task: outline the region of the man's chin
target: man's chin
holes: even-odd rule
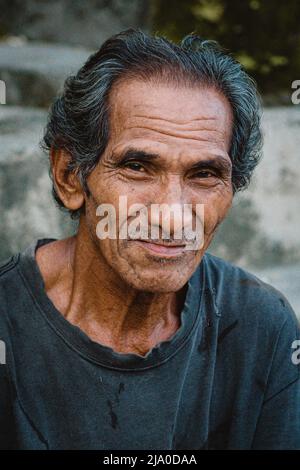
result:
[[[182,272],[181,273],[175,269],[171,269],[165,266],[155,269],[144,268],[138,269],[136,265],[133,274],[128,272],[122,275],[124,281],[133,288],[144,292],[161,293],[170,293],[179,291],[188,281],[192,274],[192,271]]]
[[[115,260],[118,259],[123,261],[114,264],[114,269],[125,282],[127,284],[133,288],[142,291],[161,293],[176,292],[180,290],[188,281],[196,269],[201,259],[201,253],[194,251],[181,251],[169,253],[156,252],[135,243],[121,247]]]
[[[157,280],[153,281],[154,282],[139,280],[141,281],[135,282],[129,282],[128,284],[133,288],[141,292],[146,292],[156,294],[165,294],[177,292],[181,290],[184,286],[186,284],[187,280],[181,284],[176,285],[168,283],[157,283]]]

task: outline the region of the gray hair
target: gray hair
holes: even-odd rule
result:
[[[255,83],[244,70],[241,65],[222,49],[215,41],[204,40],[195,34],[187,35],[179,45],[159,36],[152,36],[136,29],[130,29],[109,38],[96,53],[91,56],[75,76],[70,76],[65,82],[63,93],[56,98],[50,110],[48,121],[41,145],[45,151],[63,149],[69,153],[70,159],[67,170],[77,173],[85,193],[89,195],[86,180],[97,164],[107,145],[109,137],[109,97],[112,86],[123,79],[132,77],[147,81],[156,78],[193,86],[210,86],[220,91],[230,103],[234,119],[230,150],[229,154],[232,162],[232,184],[234,193],[247,187],[250,181],[252,173],[261,156],[262,136],[260,128],[261,104]],[[59,206],[63,208],[63,203],[59,197],[53,182],[53,195]],[[72,218],[78,218],[83,208],[70,212]]]

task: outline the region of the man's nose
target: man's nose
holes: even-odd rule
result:
[[[181,175],[177,174],[168,176],[163,182],[162,180],[155,202],[161,204],[166,204],[170,205],[175,204],[183,204],[184,194],[183,184]]]
[[[179,176],[170,177],[167,182],[164,182],[161,187],[158,197],[155,199],[155,203],[159,205],[161,210],[159,212],[154,211],[151,222],[162,227],[164,222],[169,224],[170,230],[170,237],[174,237],[175,234],[179,234],[182,229],[183,231],[184,215],[184,204],[188,203],[184,199],[184,195],[181,181]]]

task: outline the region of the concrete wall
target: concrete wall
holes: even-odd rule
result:
[[[5,36],[22,36],[32,41],[52,42],[85,47],[98,48],[107,37],[130,27],[137,27],[146,28],[148,23],[150,2],[146,0],[67,0],[1,0],[0,35]]]
[[[235,261],[242,265],[252,265],[260,267],[269,266],[280,263],[286,264],[300,260],[300,238],[299,234],[300,222],[300,213],[299,209],[300,197],[300,167],[299,163],[300,151],[300,104],[299,106],[279,107],[265,109],[263,119],[264,141],[264,155],[256,169],[250,185],[246,191],[236,195],[230,215],[220,228],[214,244],[214,251],[219,254]]]

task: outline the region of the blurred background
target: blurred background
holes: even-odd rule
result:
[[[36,238],[47,237],[59,238],[73,234],[76,227],[69,217],[57,208],[52,200],[47,157],[38,149],[47,117],[47,110],[53,98],[61,89],[65,78],[80,67],[90,54],[97,49],[108,36],[130,27],[138,27],[148,32],[158,33],[176,41],[192,31],[206,38],[217,40],[236,57],[256,80],[264,102],[263,128],[265,141],[263,158],[256,170],[250,188],[236,196],[230,213],[221,226],[209,251],[251,271],[283,292],[299,316],[300,307],[300,104],[291,104],[292,82],[300,79],[300,0],[180,0],[42,0],[0,0],[0,79],[6,83],[6,104],[0,104],[0,260],[24,248]]]

